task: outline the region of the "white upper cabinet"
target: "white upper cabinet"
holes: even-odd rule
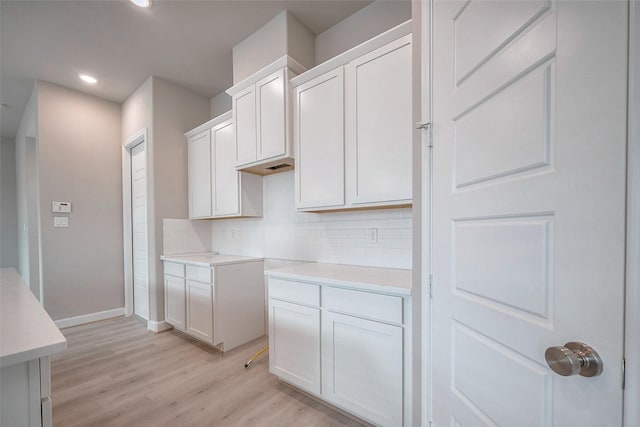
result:
[[[235,162],[237,150],[234,132],[234,125],[230,111],[202,125],[186,134],[189,145],[189,178],[190,218],[197,218],[256,217],[262,216],[262,177],[242,172],[235,171]]]
[[[411,203],[412,195],[412,58],[411,35],[407,35],[349,63],[347,69],[348,92],[347,97],[348,112],[347,133],[349,156],[347,171],[350,175],[350,199],[353,204],[384,203]]]
[[[288,123],[286,111],[287,107],[286,102],[287,95],[286,90],[289,85],[285,83],[287,73],[286,69],[280,69],[256,83],[256,94],[257,138],[258,142],[257,147],[257,160],[266,160],[278,156],[283,156],[289,153],[289,139],[286,129]]]
[[[210,217],[212,212],[211,200],[211,163],[210,150],[211,146],[210,137],[210,130],[207,129],[188,137],[188,163],[189,206],[190,218],[203,218]]]
[[[248,164],[257,161],[257,144],[256,111],[256,105],[255,86],[248,87],[233,97],[232,103],[233,109],[234,125],[236,144],[236,151],[234,161],[234,168],[236,164]]]
[[[301,208],[324,208],[339,207],[345,204],[344,155],[344,79],[343,68],[339,67],[294,89],[294,138],[296,142],[296,207]]]
[[[264,175],[293,169],[294,164],[293,153],[291,109],[291,95],[290,78],[303,71],[304,67],[286,55],[230,88],[227,93],[232,96],[232,109],[235,129],[236,149],[235,166],[237,170],[250,172],[255,174]]]
[[[303,211],[314,211],[371,208],[391,206],[409,206],[412,202],[412,53],[409,21],[292,79],[294,98],[294,135],[296,150],[296,209]]]

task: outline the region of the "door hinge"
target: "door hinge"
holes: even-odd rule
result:
[[[433,291],[432,293],[433,287],[433,275],[429,273],[427,288],[428,297],[431,298],[433,297]]]
[[[622,387],[623,391],[625,389],[626,379],[626,360],[624,357],[622,360]]]
[[[422,138],[424,145],[431,148],[433,147],[432,130],[432,125],[429,121],[425,123],[416,123],[416,129],[422,130]]]

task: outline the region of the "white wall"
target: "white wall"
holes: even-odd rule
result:
[[[283,11],[254,33],[233,48],[233,82],[236,84],[287,53],[304,66],[310,69],[314,64],[314,35],[288,11]]]
[[[18,235],[17,206],[16,160],[15,140],[7,139],[3,138],[0,143],[0,267],[4,268],[9,267],[18,268]]]
[[[232,108],[232,97],[225,92],[221,92],[221,93],[210,99],[210,118],[214,118],[231,110]]]
[[[47,82],[39,82],[37,106],[38,114],[38,145],[42,280],[44,307],[55,320],[124,307],[122,246],[122,201],[120,130],[120,105]],[[72,205],[68,228],[53,228],[52,201],[70,201]]]
[[[38,135],[37,122],[37,82],[36,82],[22,117],[16,138],[16,170],[17,192],[18,240],[18,270],[25,283],[29,284],[31,291],[40,299],[40,266],[39,235],[39,221],[37,215],[38,209],[29,209],[30,205],[33,208],[33,199],[37,199],[37,191],[34,195],[32,189],[37,190],[37,176],[27,172],[33,169],[34,164],[37,160],[37,139]]]
[[[187,152],[185,132],[209,120],[210,108],[209,98],[194,93],[161,79],[151,76],[123,104],[122,113],[123,131],[121,139],[125,141],[135,135],[142,129],[147,128],[147,209],[149,234],[148,241],[150,301],[149,314],[150,321],[156,322],[164,320],[163,270],[159,258],[163,251],[163,218],[179,218],[188,216],[187,185]]]
[[[315,37],[315,63],[319,64],[340,54],[377,35],[406,21],[411,19],[411,2],[403,0],[378,0],[355,13]]]
[[[381,210],[321,213],[297,213],[295,209],[294,186],[294,171],[264,176],[264,218],[210,221],[212,233],[212,249],[221,253],[301,261],[311,261],[395,268],[411,268],[412,250],[412,212],[410,208]],[[367,241],[368,228],[377,228],[379,242],[373,243]]]

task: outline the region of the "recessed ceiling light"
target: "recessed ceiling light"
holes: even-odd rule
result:
[[[130,0],[133,4],[139,7],[145,8],[150,6],[151,2],[150,0]]]
[[[78,77],[85,82],[89,84],[95,84],[99,81],[96,78],[90,75],[86,74],[79,74]]]

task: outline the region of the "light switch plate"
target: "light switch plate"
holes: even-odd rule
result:
[[[59,228],[64,228],[69,227],[69,218],[67,217],[54,217],[54,227]]]
[[[58,202],[54,201],[53,203],[52,201],[52,212],[57,213],[71,213],[71,202],[59,201]]]

